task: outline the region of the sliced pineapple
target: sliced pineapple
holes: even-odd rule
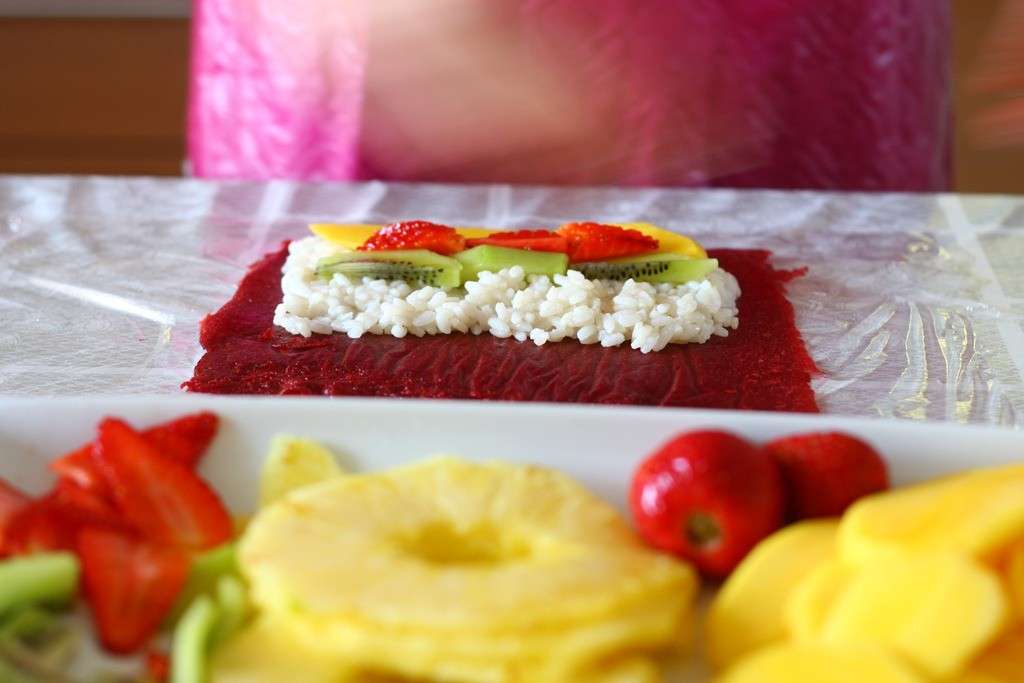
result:
[[[316,441],[283,434],[273,437],[261,474],[260,489],[260,506],[266,506],[282,498],[289,493],[307,486],[321,482],[343,474],[332,453]]]
[[[240,561],[252,585],[254,601],[268,612],[292,618],[307,645],[353,661],[357,666],[431,679],[501,682],[559,680],[539,673],[551,667],[576,667],[626,651],[647,651],[674,644],[689,620],[696,587],[695,574],[688,566],[644,548],[618,513],[570,478],[545,468],[500,463],[476,464],[453,458],[438,458],[380,473],[343,477],[291,495],[254,518],[240,546]]]

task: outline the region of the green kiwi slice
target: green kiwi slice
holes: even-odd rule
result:
[[[462,278],[463,282],[477,279],[479,273],[485,271],[495,272],[518,265],[529,275],[549,275],[563,274],[567,271],[568,257],[563,253],[546,252],[487,245],[482,245],[457,253],[454,257],[463,265]]]
[[[571,268],[580,271],[589,279],[623,281],[629,279],[642,282],[680,284],[703,279],[718,267],[718,261],[714,259],[695,259],[672,253],[657,253],[640,256],[622,258],[605,261],[583,262],[572,264]]]
[[[359,280],[364,277],[389,280],[403,280],[411,284],[449,289],[460,286],[462,265],[455,259],[426,250],[409,250],[346,252],[321,259],[316,266],[316,276],[323,279],[329,279],[338,272],[353,280]]]

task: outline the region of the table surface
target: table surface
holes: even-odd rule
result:
[[[176,393],[201,353],[196,334],[201,317],[227,300],[248,264],[286,239],[303,236],[310,221],[373,222],[419,217],[468,226],[552,226],[568,220],[651,221],[695,236],[709,247],[771,248],[779,268],[808,266],[808,273],[788,287],[798,325],[822,374],[813,382],[823,411],[842,414],[1024,426],[1024,327],[1024,197],[707,190],[415,185],[378,183],[340,184],[213,182],[184,179],[85,177],[0,177],[0,395],[80,395],[92,393]]]

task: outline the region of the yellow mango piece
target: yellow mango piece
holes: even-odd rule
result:
[[[969,558],[947,553],[926,554],[891,554],[859,566],[840,588],[823,620],[817,637],[823,642],[838,646],[880,646],[906,658],[922,670],[935,677],[948,677],[963,669],[968,661],[994,639],[1004,624],[1007,614],[1007,604],[998,576]]]
[[[744,658],[716,679],[714,683],[924,683],[925,679],[919,677],[896,658],[876,648],[836,647],[818,643],[783,643],[758,650]]]
[[[997,683],[1024,683],[1024,628],[1020,627],[1003,635],[977,657],[956,683],[981,683],[981,681],[993,681]]]
[[[807,575],[834,555],[837,520],[815,520],[796,524],[785,528],[759,543],[733,572],[712,601],[706,621],[707,656],[713,665],[720,668],[756,649],[785,638],[786,633],[782,612],[791,594]]]
[[[792,591],[783,609],[783,620],[786,630],[790,636],[798,640],[812,640],[818,637],[836,599],[841,595],[856,572],[856,568],[835,559],[819,564]]]
[[[355,250],[380,229],[381,225],[359,224],[340,224],[316,223],[309,226],[311,232],[321,238],[350,250]]]
[[[975,470],[967,473],[867,497],[851,507],[843,517],[839,534],[839,549],[841,557],[856,562],[868,562],[874,557],[894,550],[951,551],[978,557],[986,557],[1006,548],[1015,539],[1024,538],[1024,464]]]
[[[362,224],[344,224],[314,223],[309,226],[310,231],[316,236],[350,250],[355,250],[380,229],[382,225]],[[493,231],[485,228],[471,227],[457,227],[456,229],[459,234],[468,239],[480,238],[485,237]]]
[[[260,505],[266,506],[278,500],[294,490],[336,477],[344,473],[337,463],[332,453],[315,441],[287,435],[278,435],[273,439],[261,473],[260,492]]]
[[[622,223],[613,224],[624,228],[636,230],[646,235],[653,237],[659,241],[659,252],[666,253],[675,253],[697,259],[707,258],[707,253],[701,245],[691,238],[665,229],[649,223],[638,222]]]

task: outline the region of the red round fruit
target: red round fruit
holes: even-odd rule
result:
[[[630,493],[630,504],[639,533],[651,545],[689,560],[705,575],[717,578],[726,576],[758,542],[779,528],[783,520],[784,502],[781,477],[775,461],[743,439],[721,431],[699,431],[682,434],[671,440],[644,461],[635,472]]]
[[[779,464],[787,496],[790,516],[796,519],[839,516],[854,502],[861,497],[890,488],[886,463],[869,444],[855,437],[841,433],[810,433],[781,438],[771,442],[764,447],[765,452]]]

